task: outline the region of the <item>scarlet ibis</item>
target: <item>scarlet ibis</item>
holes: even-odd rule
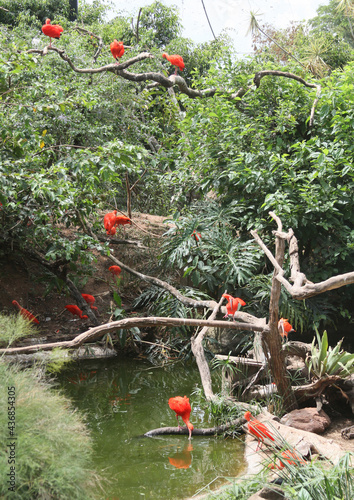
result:
[[[278,322],[278,330],[283,340],[287,341],[288,337],[288,334],[295,331],[292,326],[288,321],[287,319],[281,318],[280,319]]]
[[[197,233],[195,229],[191,235],[191,237],[193,237],[196,241],[197,243],[201,238],[201,233]]]
[[[125,52],[123,42],[119,41],[119,43],[115,38],[114,40],[110,45],[110,49],[113,56],[116,60],[116,64],[119,64],[119,60],[117,63],[117,58],[120,60],[124,53]]]
[[[177,396],[169,399],[169,405],[172,410],[175,411],[179,429],[181,428],[179,424],[178,417],[180,416],[186,425],[188,429],[189,433],[189,439],[191,439],[191,435],[194,427],[189,420],[191,411],[191,407],[189,402],[189,398],[185,396],[182,398],[181,396]]]
[[[112,234],[111,232],[113,227],[116,225],[116,218],[117,210],[114,211],[106,214],[105,213],[104,220],[104,226],[107,233],[108,234]]]
[[[177,76],[177,68],[179,68],[182,72],[185,66],[183,59],[180,55],[168,55],[168,54],[164,52],[162,55],[162,57],[167,59],[171,64],[175,66],[175,73]]]
[[[39,324],[39,322],[37,318],[31,313],[20,305],[16,300],[13,300],[12,303],[15,306],[19,309],[21,315],[25,318],[34,323]]]
[[[113,274],[111,275],[119,276],[122,270],[121,270],[120,266],[116,265],[114,265],[109,267],[109,271]]]
[[[95,303],[95,299],[92,295],[86,294],[81,294],[85,301],[89,304],[91,309],[97,310],[97,307],[93,305]]]
[[[51,20],[47,18],[46,20],[46,24],[42,26],[42,31],[45,35],[50,37],[50,47],[51,45],[51,38],[60,39],[61,33],[64,31],[61,25],[51,25]]]
[[[246,304],[242,299],[237,297],[235,298],[228,294],[223,294],[222,297],[226,298],[228,302],[226,306],[226,310],[227,312],[224,318],[231,316],[233,317],[233,320],[235,320],[234,316],[241,306],[245,306]]]
[[[247,426],[249,432],[257,438],[258,442],[256,452],[258,450],[260,443],[263,444],[264,438],[268,438],[273,441],[275,441],[274,438],[269,430],[266,425],[257,420],[255,417],[254,418],[248,410],[244,415],[244,417],[248,422]]]
[[[75,316],[75,315],[79,316],[80,319],[88,319],[88,317],[87,315],[83,315],[83,312],[78,306],[74,305],[66,305],[65,308]]]
[[[115,224],[118,225],[126,225],[130,224],[131,225],[132,223],[130,218],[123,215],[118,215],[120,216],[116,216]]]
[[[268,468],[273,469],[282,469],[286,466],[285,461],[292,465],[306,464],[302,457],[298,455],[295,451],[292,451],[288,449],[281,453],[281,457],[278,457],[278,461],[274,464],[269,464]]]

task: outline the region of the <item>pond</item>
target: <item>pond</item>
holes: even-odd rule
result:
[[[75,406],[84,414],[94,442],[94,466],[104,481],[105,499],[131,500],[141,498],[159,500],[181,499],[190,497],[209,484],[212,489],[226,482],[225,477],[234,477],[242,473],[244,468],[242,440],[213,437],[193,436],[190,443],[187,436],[165,436],[150,438],[141,436],[150,429],[166,426],[176,426],[175,413],[168,407],[168,398],[176,395],[189,396],[192,405],[191,422],[198,428],[214,426],[203,408],[194,401],[192,393],[200,382],[199,372],[195,366],[179,363],[167,368],[155,367],[145,361],[116,358],[112,360],[89,361],[81,362],[59,375],[59,383],[64,393],[72,399]]]

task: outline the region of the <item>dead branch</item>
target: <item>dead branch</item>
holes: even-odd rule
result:
[[[223,94],[235,101],[237,106],[239,105],[239,99],[243,97],[247,92],[253,89],[253,85],[240,88],[237,92],[231,93],[223,89],[206,89],[202,90],[190,88],[182,77],[178,75],[171,75],[167,78],[161,73],[155,72],[131,73],[125,69],[145,59],[154,58],[151,53],[144,52],[130,59],[119,64],[113,63],[97,68],[77,68],[70,57],[66,54],[64,50],[51,46],[47,46],[43,49],[29,49],[26,53],[35,53],[45,57],[49,50],[56,52],[75,72],[83,74],[90,74],[106,72],[111,72],[127,80],[135,82],[146,82],[150,81],[155,83],[148,86],[150,88],[160,85],[168,89],[176,85],[182,93],[186,94],[189,98],[202,98],[213,97],[216,93]],[[263,77],[270,76],[274,76],[292,79],[300,83],[306,87],[316,89],[316,97],[312,105],[309,124],[312,128],[314,117],[315,107],[319,98],[321,89],[320,85],[309,82],[298,76],[292,73],[273,70],[264,70],[254,74],[253,83],[257,89]]]
[[[207,401],[213,400],[215,396],[212,389],[212,385],[210,371],[208,363],[206,359],[204,349],[202,343],[205,335],[209,327],[205,325],[199,333],[196,332],[191,339],[191,348],[196,360],[200,375],[204,391],[205,396]],[[221,297],[219,303],[215,306],[213,311],[208,320],[213,322],[223,301],[225,297]]]
[[[248,325],[241,323],[222,321],[214,321],[198,319],[158,317],[142,317],[140,318],[127,318],[117,321],[108,323],[94,327],[80,334],[73,339],[67,341],[39,344],[22,347],[16,347],[4,349],[0,349],[0,353],[8,354],[29,353],[36,352],[39,350],[50,350],[56,347],[67,348],[67,349],[79,347],[84,343],[96,340],[107,333],[113,332],[119,329],[129,329],[135,327],[148,327],[161,326],[165,327],[172,326],[190,326],[194,327],[203,326],[219,328],[250,330],[254,330],[259,331],[261,327],[254,325]]]
[[[93,63],[95,64],[97,61],[97,59],[104,46],[103,39],[98,35],[97,35],[90,31],[78,26],[77,26],[73,29],[80,33],[84,33],[88,34],[91,38],[95,37],[98,41],[98,46],[96,51],[93,57]]]
[[[278,273],[276,278],[290,294],[294,299],[301,300],[312,297],[330,290],[339,288],[354,283],[354,272],[350,272],[332,277],[324,281],[317,283],[313,283],[308,280],[304,274],[300,272],[299,256],[297,240],[291,227],[287,233],[280,231],[274,232],[277,238],[289,241],[289,249],[291,269],[291,280],[295,283],[292,285],[284,276],[284,271],[268,248],[266,246],[259,236],[256,231],[251,231],[252,235],[269,259]],[[276,215],[270,212],[270,215]]]
[[[244,431],[242,426],[246,421],[244,417],[240,417],[226,424],[210,428],[202,429],[193,428],[192,436],[201,435],[201,436],[214,435],[219,435],[232,428],[236,428],[238,432],[243,433]],[[179,435],[184,434],[188,435],[188,428],[184,427],[180,429],[177,427],[164,427],[155,429],[149,431],[144,434],[145,437],[153,437],[159,435]]]
[[[324,389],[330,385],[335,384],[343,379],[337,375],[332,375],[330,376],[324,376],[312,383],[300,386],[294,386],[293,388],[296,398],[299,402],[308,399],[318,396],[323,393]]]

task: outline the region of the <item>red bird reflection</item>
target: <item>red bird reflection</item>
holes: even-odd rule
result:
[[[229,316],[233,316],[233,321],[235,320],[234,316],[241,306],[245,306],[246,304],[242,299],[237,297],[235,298],[228,294],[223,294],[222,297],[226,298],[228,303],[227,302],[226,308],[227,314],[223,317],[225,318]]]
[[[114,41],[110,44],[110,48],[112,55],[116,61],[116,64],[120,64],[118,63],[121,62],[116,60],[119,59],[123,56],[125,51],[124,47],[123,42],[119,41],[119,43],[115,38]]]
[[[189,433],[189,440],[191,439],[191,435],[194,428],[192,424],[191,424],[189,420],[191,411],[191,406],[189,402],[189,398],[185,397],[178,396],[169,399],[169,405],[172,410],[175,411],[178,424],[178,428],[181,429],[178,418],[180,416],[186,425],[188,429]]]
[[[183,59],[180,55],[174,54],[176,55],[168,55],[168,54],[164,52],[162,55],[162,57],[166,59],[174,66],[175,66],[175,75],[177,75],[178,67],[180,70],[182,72],[185,66]]]
[[[283,340],[287,341],[288,339],[288,334],[295,331],[292,326],[288,321],[287,319],[281,318],[280,319],[278,322],[278,330]]]
[[[85,294],[81,294],[83,298],[89,305],[91,309],[97,310],[97,307],[93,305],[95,302],[95,297],[91,296],[93,295]]]
[[[170,464],[177,468],[182,469],[187,469],[191,466],[192,458],[191,451],[193,451],[193,447],[191,443],[188,443],[184,448],[182,451],[178,452],[172,457],[168,457]]]
[[[50,45],[48,46],[51,46],[51,38],[60,39],[61,33],[64,31],[61,25],[51,25],[51,20],[47,18],[46,20],[46,24],[42,26],[42,31],[45,35],[50,37]]]
[[[272,441],[276,441],[266,425],[262,423],[254,417],[253,417],[249,411],[244,414],[244,418],[248,421],[247,425],[249,433],[256,437],[258,441],[256,452],[261,447],[266,437]]]
[[[14,301],[13,299],[12,304],[19,309],[21,315],[25,318],[34,323],[39,324],[39,322],[37,318],[31,313],[20,305],[15,299]]]
[[[76,305],[66,305],[65,307],[73,316],[77,315],[81,319],[88,319],[88,317],[87,315],[83,315],[83,311]]]

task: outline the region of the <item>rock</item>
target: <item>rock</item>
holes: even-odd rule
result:
[[[284,500],[285,497],[283,492],[275,487],[274,486],[271,490],[269,487],[264,487],[264,488],[250,497],[249,498],[248,500],[259,500],[263,499],[274,500]]]
[[[311,432],[318,434],[322,434],[330,425],[331,421],[327,414],[322,410],[318,412],[316,408],[311,407],[298,410],[294,410],[287,414],[282,417],[280,421],[283,424],[294,428]]]

